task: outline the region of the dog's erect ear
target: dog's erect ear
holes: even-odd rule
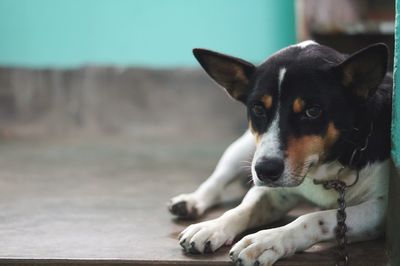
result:
[[[197,49],[193,49],[193,53],[200,64],[213,80],[215,81],[224,88],[230,96],[239,101],[245,102],[249,91],[249,80],[256,68],[254,65],[241,59],[211,51],[210,50],[195,48]]]
[[[351,92],[356,98],[364,100],[375,93],[378,86],[382,81],[387,71],[388,55],[388,49],[386,45],[382,43],[378,43],[367,47],[355,53],[350,56],[336,67],[342,80],[342,84],[348,89],[352,91]]]

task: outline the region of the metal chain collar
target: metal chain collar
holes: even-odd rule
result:
[[[338,203],[337,216],[337,225],[335,228],[335,233],[336,239],[338,246],[338,257],[336,261],[335,266],[345,266],[349,265],[349,260],[347,248],[347,238],[346,234],[347,230],[346,220],[347,216],[345,211],[347,206],[346,207],[345,194],[346,190],[353,186],[358,182],[359,176],[359,170],[356,170],[356,178],[352,183],[348,185],[343,181],[339,180],[342,172],[346,167],[342,166],[338,171],[336,175],[336,179],[326,181],[322,181],[314,180],[314,184],[318,185],[322,185],[326,190],[333,189],[338,192],[339,196],[337,201]],[[355,148],[350,158],[348,167],[350,168],[354,165],[354,161],[358,153],[358,158],[360,158],[362,152],[364,152],[368,146],[370,137],[372,133],[373,129],[373,125],[371,122],[369,134],[366,139],[363,147]]]

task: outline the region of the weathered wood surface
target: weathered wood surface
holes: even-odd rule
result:
[[[218,156],[230,139],[214,140],[195,142],[179,139],[135,139],[120,137],[116,138],[104,136],[78,139],[9,141],[0,145],[0,264],[95,265],[230,265],[227,247],[212,255],[202,255],[190,256],[184,254],[178,244],[177,234],[192,222],[175,220],[167,211],[165,204],[171,196],[192,190],[205,178],[212,168]],[[321,244],[291,258],[281,261],[276,265],[333,265],[334,249],[329,249],[330,244]],[[352,265],[384,265],[384,254],[383,241],[355,244],[351,249]],[[207,219],[217,216],[225,208],[220,208],[208,214]],[[305,210],[297,210],[291,215],[295,216]],[[231,199],[238,189],[228,194]],[[233,203],[225,207],[233,207]]]

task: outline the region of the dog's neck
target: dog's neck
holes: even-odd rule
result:
[[[356,123],[354,128],[344,133],[342,137],[332,149],[332,152],[327,160],[328,161],[338,160],[344,166],[359,170],[371,163],[378,161],[382,161],[390,157],[390,140],[391,102],[391,94],[392,78],[388,75],[382,83],[374,96],[369,99],[366,103],[357,105],[358,112],[355,118]],[[365,146],[366,142],[368,142],[365,150],[356,155],[354,162],[350,162],[354,150],[359,149]]]

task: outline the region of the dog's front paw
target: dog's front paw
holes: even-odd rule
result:
[[[294,243],[292,243],[293,239],[290,235],[291,233],[289,230],[281,228],[274,228],[276,229],[265,230],[246,236],[234,245],[229,254],[230,257],[236,265],[245,266],[268,266],[272,265],[280,258],[292,255],[295,251]]]
[[[179,217],[184,218],[196,218],[202,215],[205,211],[207,207],[207,202],[193,193],[188,194],[182,194],[171,199],[168,204],[168,208],[171,213]]]
[[[225,244],[231,244],[235,236],[232,232],[229,232],[229,226],[225,223],[219,218],[216,219],[192,225],[187,228],[180,234],[179,238],[180,244],[186,252],[195,254],[198,253],[211,253],[215,251],[220,247]]]

